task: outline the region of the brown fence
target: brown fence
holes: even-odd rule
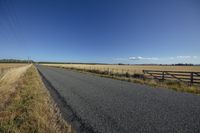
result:
[[[175,80],[183,82],[187,82],[191,84],[200,84],[200,72],[189,72],[185,71],[187,72],[183,71],[165,71],[149,70],[143,70],[143,72],[145,76],[145,77],[150,78],[152,78],[160,80]]]

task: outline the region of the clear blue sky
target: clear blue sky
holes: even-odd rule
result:
[[[0,0],[0,58],[15,58],[26,59],[29,55],[33,60],[40,61],[64,61],[83,62],[128,63],[200,63],[200,0]]]

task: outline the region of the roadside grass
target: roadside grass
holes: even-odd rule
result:
[[[149,85],[153,87],[160,88],[164,88],[173,90],[181,92],[186,92],[200,95],[200,86],[194,85],[188,85],[187,83],[175,81],[166,80],[162,81],[157,80],[153,79],[145,79],[143,75],[139,73],[140,74],[135,73],[131,78],[130,75],[127,73],[123,74],[115,73],[110,73],[109,71],[93,70],[81,69],[79,68],[67,67],[53,66],[55,67],[68,69],[75,70],[81,72],[93,73],[94,74],[103,77],[112,78],[114,79],[126,81],[136,83],[142,84]]]
[[[104,71],[108,71],[112,73],[116,73],[121,74],[129,73],[130,75],[137,74],[143,74],[143,70],[152,70],[169,71],[186,71],[190,72],[194,71],[196,72],[200,72],[200,66],[169,66],[151,65],[113,65],[115,64],[111,65],[107,64],[108,65],[100,64],[43,64],[41,65],[51,66],[55,66],[69,68],[83,69],[88,70],[93,70]]]
[[[0,78],[3,77],[4,74],[8,71],[14,68],[18,68],[19,67],[24,66],[27,64],[13,63],[0,63]]]
[[[200,92],[200,87],[198,86],[192,85],[192,86],[185,83],[183,83],[176,81],[160,81],[153,79],[144,79],[134,78],[120,77],[116,76],[102,75],[96,74],[103,77],[113,78],[114,79],[126,81],[136,83],[147,85],[149,85],[153,87],[159,88],[163,88],[170,89],[181,92],[186,92],[196,94],[198,94],[199,96]]]
[[[70,125],[65,122],[62,118],[58,108],[52,99],[50,95],[43,84],[39,75],[35,67],[33,65],[28,68],[26,72],[16,80],[16,82],[9,84],[9,82],[3,83],[5,82],[0,82],[0,87],[7,86],[3,88],[7,89],[16,88],[7,96],[8,98],[3,102],[5,103],[0,103],[1,107],[0,108],[0,132],[5,132],[5,133],[9,132],[14,133],[70,133],[74,132]]]

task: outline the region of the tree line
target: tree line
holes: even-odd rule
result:
[[[26,60],[12,59],[0,59],[0,63],[34,63],[34,61],[32,60]]]

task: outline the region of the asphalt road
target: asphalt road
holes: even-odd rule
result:
[[[148,86],[142,85],[96,76],[92,74],[88,74],[60,68],[37,66],[38,69],[48,82],[55,90],[50,93],[57,93],[57,102],[61,102],[59,105],[66,120],[70,121],[77,131],[78,132],[82,132],[125,133],[143,132],[154,133],[170,133],[174,132],[183,133],[200,133],[200,96],[187,93],[181,93],[166,89],[154,88]]]

